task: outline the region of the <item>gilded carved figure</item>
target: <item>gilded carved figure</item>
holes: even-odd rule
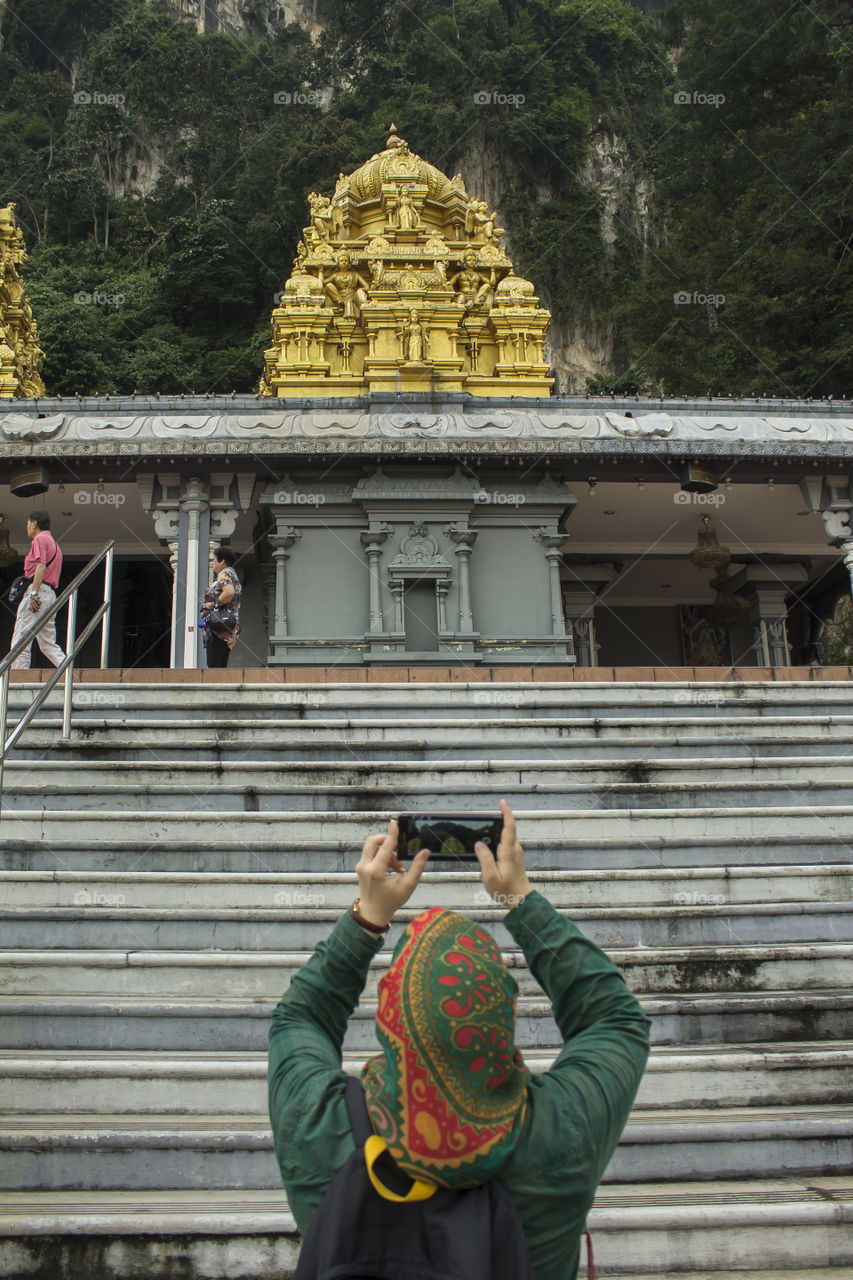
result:
[[[315,236],[319,240],[328,242],[331,237],[334,218],[328,197],[324,197],[316,193],[312,193],[308,196],[311,213],[311,223]]]
[[[464,253],[462,269],[451,278],[450,284],[455,293],[454,301],[463,306],[466,311],[483,308],[487,309],[491,307],[495,282],[495,272],[494,267],[488,278],[476,269],[476,255],[472,250]]]
[[[402,342],[404,360],[411,362],[420,362],[426,357],[428,348],[428,337],[425,329],[416,310],[412,309],[407,320],[397,335]]]
[[[399,196],[397,212],[397,224],[400,230],[418,229],[423,225],[411,197],[408,192],[404,192]]]
[[[369,284],[353,266],[350,254],[344,251],[338,256],[338,269],[324,280],[325,293],[336,310],[341,309],[345,318],[359,318],[361,307],[368,299],[367,291]]]

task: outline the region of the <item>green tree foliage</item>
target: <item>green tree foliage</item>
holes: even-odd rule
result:
[[[850,117],[853,62],[853,14],[845,0],[819,0],[782,7],[770,0],[743,5],[732,0],[676,0],[665,16],[670,44],[680,49],[676,74],[667,86],[661,116],[661,142],[651,158],[658,194],[666,215],[666,238],[646,260],[642,277],[615,310],[616,321],[638,367],[649,382],[672,394],[712,393],[836,396],[853,391],[853,256]]]
[[[498,191],[517,270],[530,277],[559,320],[575,324],[616,322],[617,365],[589,389],[834,395],[850,386],[850,152],[846,152],[853,31],[844,0],[814,0],[781,13],[772,0],[673,0],[658,29],[628,0],[338,0],[325,8],[326,30],[315,44],[295,25],[269,38],[265,0],[244,8],[255,38],[201,34],[164,5],[133,0],[11,0],[4,13],[0,62],[0,200],[15,200],[30,252],[28,287],[49,359],[44,376],[52,393],[250,391],[259,377],[274,295],[282,286],[307,216],[307,192],[332,190],[336,178],[382,148],[392,119],[415,150],[451,174],[463,165]],[[603,240],[602,155],[620,179],[613,233]],[[722,105],[675,102],[675,94],[724,94]],[[648,208],[634,196],[652,183]]]

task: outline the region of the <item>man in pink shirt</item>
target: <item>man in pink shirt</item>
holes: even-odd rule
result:
[[[30,586],[23,596],[18,607],[11,648],[39,623],[38,616],[43,604],[48,607],[55,601],[62,565],[62,554],[50,531],[50,516],[45,510],[37,509],[27,518],[27,534],[31,539],[31,548],[24,560],[24,574],[30,581]],[[43,654],[54,666],[58,666],[66,656],[56,641],[55,622],[51,622],[34,636]],[[21,652],[13,663],[13,669],[30,669],[31,645]]]

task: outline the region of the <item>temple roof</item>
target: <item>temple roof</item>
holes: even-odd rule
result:
[[[429,200],[440,201],[450,196],[454,190],[465,196],[465,188],[460,176],[451,180],[437,168],[410,151],[406,142],[397,135],[396,126],[392,123],[385,149],[377,153],[343,180],[355,199],[362,201],[376,199],[380,195],[383,183],[390,182],[407,181],[427,186]]]

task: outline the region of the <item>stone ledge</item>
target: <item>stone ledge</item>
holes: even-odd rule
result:
[[[731,683],[853,681],[853,666],[805,666],[766,668],[740,666],[732,667],[579,667],[568,665],[532,665],[516,667],[499,666],[493,667],[371,666],[239,667],[217,669],[117,668],[113,669],[77,668],[74,674],[74,683],[171,684],[200,683],[259,684],[447,683],[631,683],[671,683],[710,682]],[[10,672],[10,683],[46,683],[52,673],[49,669]]]

